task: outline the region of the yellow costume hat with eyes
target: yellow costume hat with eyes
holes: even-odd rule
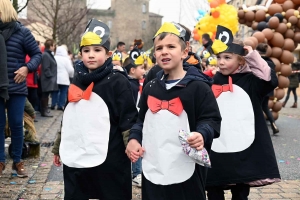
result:
[[[165,22],[160,28],[157,32],[153,38],[153,41],[159,34],[164,33],[171,33],[178,36],[180,38],[184,41],[185,41],[186,30],[178,24],[174,22]]]
[[[108,50],[110,49],[110,41],[109,37],[110,33],[110,30],[108,26],[102,22],[95,19],[91,19],[88,23],[86,27],[85,33],[83,35],[81,39],[80,45],[80,49],[81,48],[85,46],[97,45],[101,45],[102,46]]]

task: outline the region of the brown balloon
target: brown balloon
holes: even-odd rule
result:
[[[269,28],[274,29],[276,29],[278,27],[279,23],[279,19],[276,17],[271,17],[268,23],[269,27]]]
[[[270,57],[272,53],[272,48],[268,45],[267,51],[266,54],[267,57]]]
[[[268,103],[268,108],[272,109],[270,108],[272,108],[274,104],[273,100],[269,100]]]
[[[273,38],[274,34],[272,30],[268,28],[264,29],[262,32],[265,36],[266,39],[271,40]]]
[[[300,5],[300,1],[298,0],[292,0],[295,5]]]
[[[254,43],[255,48],[256,48],[259,42],[258,41],[256,37],[255,37],[252,36],[248,38],[251,39]]]
[[[297,24],[298,20],[299,19],[295,16],[290,16],[292,17],[289,17],[288,21],[293,25]]]
[[[248,38],[247,37],[244,41],[244,45],[246,46],[250,46],[254,49],[256,49],[255,43],[254,43],[252,39]]]
[[[278,88],[274,91],[276,94],[276,96],[277,100],[281,100],[285,95],[285,93],[284,89]]]
[[[294,41],[292,39],[288,38],[287,38],[284,40],[284,44],[283,49],[286,50],[293,52],[295,49]]]
[[[284,44],[284,39],[282,35],[283,34],[281,34],[277,32],[275,32],[273,37],[270,41],[270,44],[274,47],[278,47],[282,48]]]
[[[255,18],[255,13],[252,11],[247,11],[245,14],[245,18],[247,21],[251,21],[252,22]]]
[[[281,66],[281,64],[278,58],[270,57],[270,58],[273,62],[275,65],[275,70],[276,72],[280,72]]]
[[[254,21],[246,21],[246,23],[245,24],[249,27],[251,27],[253,22]]]
[[[294,39],[294,31],[292,29],[288,29],[285,33],[284,37],[287,38]]]
[[[273,47],[272,50],[272,52],[271,57],[278,58],[281,56],[282,52],[282,48],[277,47]]]
[[[284,3],[285,0],[275,0],[273,1],[280,4]]]
[[[287,77],[280,75],[278,77],[278,87],[281,88],[287,88],[289,85],[289,79]]]
[[[282,107],[282,103],[278,101],[275,103],[274,104],[272,108],[272,111],[275,112],[276,112],[280,111]]]
[[[282,6],[283,7],[283,11],[287,11],[287,10],[295,8],[294,7],[294,3],[291,1],[285,1]]]
[[[255,32],[252,36],[256,38],[258,41],[258,43],[263,43],[265,39],[265,35],[261,32]]]
[[[246,19],[242,18],[244,19],[239,18],[238,20],[239,24],[245,24],[246,23]]]
[[[288,29],[287,25],[284,23],[280,23],[276,29],[274,30],[277,32],[282,33],[280,34],[285,34],[285,33]]]
[[[281,75],[288,77],[289,76],[292,74],[292,70],[291,66],[286,64],[282,64],[281,67]]]
[[[239,19],[243,19],[245,16],[245,12],[243,10],[239,10],[238,13],[238,15]]]
[[[286,11],[285,17],[287,20],[292,16],[294,16],[294,13],[295,9],[290,9]]]
[[[295,42],[300,43],[300,32],[296,32],[294,35],[294,38],[293,38]]]
[[[253,30],[256,30],[257,28],[258,22],[253,22],[251,27],[252,27]]]
[[[296,25],[299,29],[300,27],[300,21],[299,19]]]
[[[293,62],[294,61],[294,57],[292,53],[290,51],[284,50],[283,49],[282,55],[280,57],[280,61],[285,64],[289,64]]]
[[[257,10],[255,14],[255,21],[258,22],[264,21],[266,17],[266,12],[263,10]]]
[[[277,120],[279,116],[279,113],[277,112],[273,112],[272,110],[272,113],[274,120]]]
[[[281,6],[282,5],[276,4],[271,4],[268,9],[268,13],[272,16],[276,13],[281,13],[283,10]]]

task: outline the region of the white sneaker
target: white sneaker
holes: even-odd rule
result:
[[[141,174],[137,175],[133,180],[132,178],[132,184],[133,186],[142,187],[141,176]]]

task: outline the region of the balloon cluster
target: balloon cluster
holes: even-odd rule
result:
[[[209,34],[212,39],[216,38],[215,37],[217,25],[221,25],[231,29],[234,35],[238,30],[238,24],[237,11],[235,7],[231,5],[226,4],[226,0],[208,0],[210,4],[210,13],[205,14],[204,17],[200,18],[196,25],[194,30],[193,31],[193,36],[194,40],[199,41],[201,44],[202,36],[205,33]]]
[[[195,19],[198,21],[201,19],[207,14],[205,10],[199,9],[198,12],[199,16]]]
[[[271,108],[275,120],[278,119],[278,112],[282,109],[282,104],[279,100],[283,99],[285,93],[284,88],[289,87],[289,80],[287,77],[291,75],[292,71],[290,64],[294,62],[294,57],[292,53],[300,42],[300,0],[274,0],[274,2],[266,9],[251,10],[242,8],[238,11],[239,23],[244,24],[255,30],[254,34],[250,37],[245,39],[244,43],[251,46],[255,49],[258,43],[267,43],[268,45],[267,56],[271,58],[275,65],[279,83],[274,92],[274,96],[269,98],[269,108]]]

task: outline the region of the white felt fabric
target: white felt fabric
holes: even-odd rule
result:
[[[143,172],[147,180],[158,185],[169,185],[183,182],[190,178],[194,172],[195,168],[195,164],[183,151],[178,136],[179,130],[190,131],[186,112],[184,110],[179,117],[166,110],[162,110],[154,114],[149,110],[148,110],[145,117],[143,131],[143,141],[142,143],[145,150],[144,156],[142,160]]]
[[[217,102],[219,107],[222,119],[220,137],[213,140],[212,150],[219,153],[230,153],[239,152],[244,150],[248,148],[253,142],[255,138],[254,115],[252,103],[247,93],[243,89],[238,86],[233,84],[233,92],[224,92],[217,98]]]
[[[81,100],[78,102],[70,102],[65,109],[63,117],[62,130],[61,134],[60,155],[63,163],[69,167],[80,168],[86,168],[98,166],[104,162],[107,155],[109,138],[110,128],[109,112],[106,104],[101,97],[94,93],[92,93],[89,100]]]

